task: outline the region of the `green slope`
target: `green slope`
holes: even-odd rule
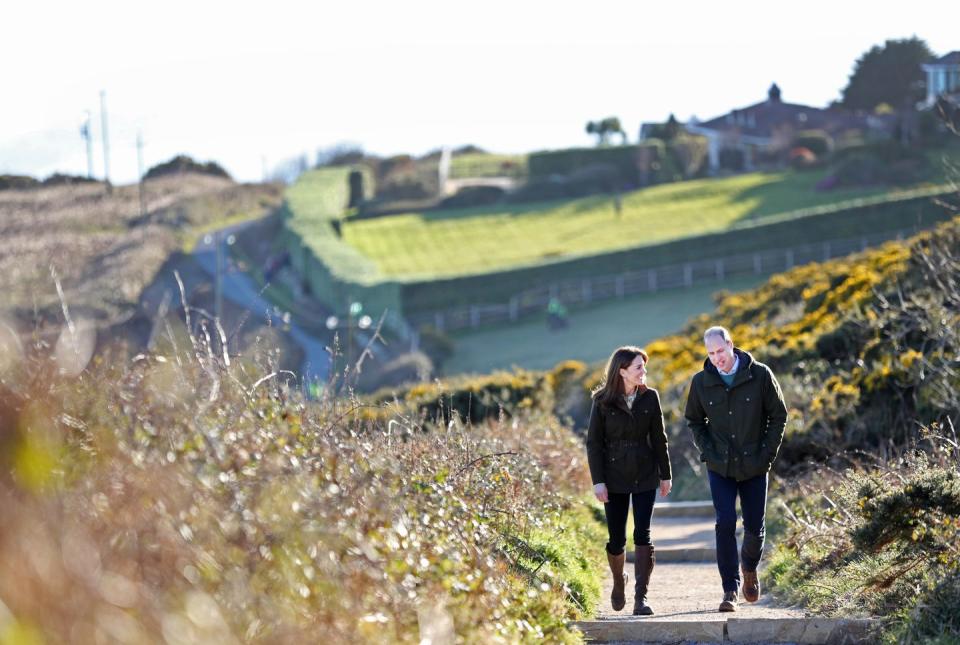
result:
[[[752,173],[728,178],[698,180],[651,187],[624,194],[619,216],[610,197],[594,196],[570,201],[415,213],[346,223],[343,240],[372,261],[383,276],[395,279],[429,279],[495,271],[568,257],[606,252],[725,230],[737,225],[796,210],[886,194],[888,189],[877,187],[818,192],[813,188],[823,176],[823,171],[809,172]]]

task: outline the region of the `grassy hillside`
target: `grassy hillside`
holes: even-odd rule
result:
[[[145,181],[146,216],[139,216],[138,186],[120,186],[108,195],[101,184],[92,184],[0,192],[0,289],[4,294],[0,309],[27,317],[58,312],[61,304],[51,274],[52,269],[61,282],[69,305],[100,321],[123,319],[133,313],[142,290],[149,284],[172,252],[190,249],[196,238],[208,229],[263,216],[279,206],[282,196],[280,187],[268,185],[241,185],[224,178],[188,174]]]
[[[818,191],[813,188],[824,176],[824,171],[805,172],[754,173],[719,179],[705,179],[655,186],[622,195],[622,211],[619,215],[610,196],[593,196],[571,201],[425,212],[349,222],[343,228],[343,239],[372,261],[386,278],[398,279],[446,277],[500,270],[573,256],[602,253],[718,231],[791,211],[884,194],[887,189],[880,187]]]
[[[797,252],[807,255],[812,244],[875,233],[888,236],[905,227],[927,226],[946,218],[931,198],[949,193],[949,187],[939,183],[895,192],[879,188],[820,192],[812,190],[822,171],[754,174],[657,186],[625,195],[623,213],[618,217],[610,200],[601,196],[562,202],[438,211],[367,219],[345,219],[347,169],[337,168],[307,172],[286,192],[285,229],[276,243],[288,250],[292,263],[312,292],[329,309],[340,310],[347,301],[361,301],[369,312],[388,310],[415,320],[431,320],[434,312],[481,303],[504,304],[519,292],[556,284],[570,286],[586,277],[635,272],[702,259],[705,251],[713,257],[782,249],[785,243],[808,246]]]
[[[570,311],[567,328],[550,331],[545,322],[546,315],[505,325],[451,334],[453,353],[443,364],[443,373],[449,375],[464,373],[485,373],[514,366],[535,370],[549,369],[561,361],[570,359],[592,363],[605,359],[615,345],[628,343],[643,345],[673,332],[693,316],[712,310],[715,306],[714,294],[721,289],[736,291],[754,287],[765,279],[758,275],[717,284],[674,290],[587,305]]]

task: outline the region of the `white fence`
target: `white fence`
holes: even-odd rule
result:
[[[669,289],[683,288],[703,284],[718,284],[729,278],[750,275],[766,275],[781,272],[802,264],[836,258],[915,233],[911,228],[852,238],[835,240],[658,267],[642,271],[562,281],[517,293],[504,303],[473,304],[433,312],[407,316],[408,323],[415,328],[425,324],[448,331],[512,322],[533,314],[543,314],[552,297],[567,305],[580,305]]]

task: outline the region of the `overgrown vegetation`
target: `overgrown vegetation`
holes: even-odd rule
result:
[[[38,340],[22,348],[5,337],[0,354],[0,416],[4,465],[0,488],[4,510],[0,524],[0,629],[6,639],[60,642],[124,641],[229,642],[317,641],[346,642],[418,642],[459,636],[469,642],[576,642],[581,637],[566,627],[569,620],[590,614],[598,599],[602,529],[579,495],[590,487],[579,441],[550,415],[539,410],[466,425],[453,415],[424,416],[407,407],[384,403],[382,421],[367,421],[364,405],[343,392],[343,383],[333,382],[319,401],[304,401],[268,352],[245,358],[221,353],[218,327],[204,324],[198,338],[167,337],[160,351],[127,360],[104,354],[85,370],[73,360],[67,325],[53,354]]]
[[[960,342],[960,287],[957,279],[960,248],[960,218],[902,244],[893,242],[875,250],[827,263],[807,265],[776,276],[757,290],[721,298],[716,313],[694,319],[684,332],[650,344],[652,381],[662,384],[672,402],[682,402],[690,376],[703,361],[700,334],[711,323],[727,324],[738,344],[772,366],[793,409],[779,463],[784,472],[809,460],[845,459],[844,450],[908,445],[917,435],[917,425],[945,421],[960,410],[955,362]],[[671,424],[680,434],[683,423],[677,414],[671,414]]]
[[[784,503],[790,526],[788,539],[777,545],[768,572],[777,592],[790,601],[803,603],[817,613],[834,616],[874,615],[886,617],[889,624],[878,639],[888,643],[960,643],[960,567],[960,459],[955,432],[934,425],[914,450],[904,452],[900,457],[842,473],[820,472],[817,478],[802,482],[800,490],[787,495]]]
[[[220,177],[230,179],[230,175],[215,161],[199,162],[186,155],[177,155],[169,160],[151,167],[144,175],[144,179],[152,179],[163,176],[190,173]]]

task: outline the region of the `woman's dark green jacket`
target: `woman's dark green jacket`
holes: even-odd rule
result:
[[[614,406],[601,404],[594,397],[586,441],[590,471],[593,483],[605,483],[609,492],[618,493],[630,493],[646,491],[656,488],[661,480],[671,479],[671,468],[660,401],[657,391],[649,388],[636,396],[631,409],[622,397],[617,395]]]

